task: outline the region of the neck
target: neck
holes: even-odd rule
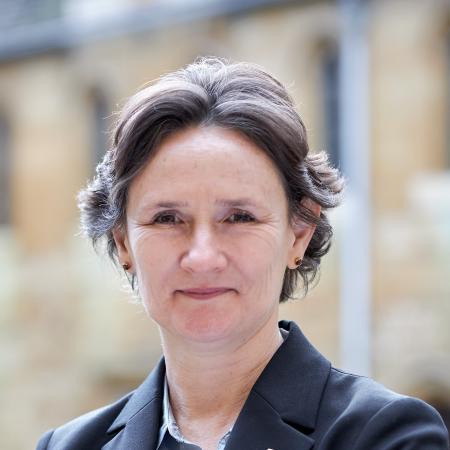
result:
[[[242,407],[253,385],[271,358],[283,341],[276,321],[271,321],[248,340],[243,343],[213,349],[199,346],[191,346],[185,342],[178,342],[162,332],[162,341],[166,364],[166,372],[170,393],[170,401],[175,418],[184,435],[189,439],[189,434],[194,435],[195,424],[208,424],[209,428],[215,428],[218,434],[228,430],[234,422]]]

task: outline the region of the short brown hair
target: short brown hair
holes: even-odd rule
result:
[[[273,162],[281,177],[288,202],[290,220],[299,219],[317,226],[301,264],[296,270],[286,269],[280,300],[282,302],[292,297],[300,275],[305,294],[309,284],[317,274],[322,256],[326,254],[330,246],[332,230],[325,212],[339,204],[344,183],[338,171],[330,166],[325,153],[310,154],[304,125],[294,106],[293,100],[281,83],[259,67],[248,63],[229,63],[217,58],[203,58],[179,70],[164,76],[130,98],[121,112],[114,131],[112,145],[97,168],[95,177],[79,195],[82,231],[96,244],[100,239],[105,240],[109,256],[117,263],[117,250],[113,236],[113,229],[126,223],[127,192],[131,182],[142,169],[162,140],[173,132],[192,126],[217,126],[238,131],[255,143]],[[322,206],[320,217],[316,217],[300,201],[307,197]]]

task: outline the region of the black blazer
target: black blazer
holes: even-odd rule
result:
[[[310,344],[296,325],[291,322],[280,322],[280,326],[290,332],[253,387],[235,424],[225,450],[449,450],[448,433],[438,413],[423,401],[397,394],[366,377],[352,375],[336,369]],[[43,435],[36,450],[152,450],[156,448],[160,423],[165,366],[163,358],[141,386],[115,403],[89,413]]]

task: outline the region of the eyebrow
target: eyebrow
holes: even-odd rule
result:
[[[248,198],[239,198],[235,199],[219,199],[214,202],[218,205],[228,207],[236,207],[253,206],[257,206],[254,201]],[[164,201],[156,203],[152,207],[159,208],[174,208],[187,207],[189,203],[185,202]]]
[[[217,204],[221,206],[232,207],[256,206],[255,202],[248,198],[238,198],[236,199],[220,199],[215,202]]]
[[[178,202],[166,201],[162,201],[164,202],[159,202],[154,205],[152,205],[156,208],[176,208],[189,206],[187,202]]]

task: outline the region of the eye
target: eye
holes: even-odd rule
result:
[[[163,212],[158,214],[157,214],[152,221],[151,224],[164,225],[173,225],[181,223],[181,221],[174,212]]]
[[[244,211],[239,211],[234,213],[228,217],[227,221],[233,223],[245,223],[254,222],[255,218],[250,214]]]

